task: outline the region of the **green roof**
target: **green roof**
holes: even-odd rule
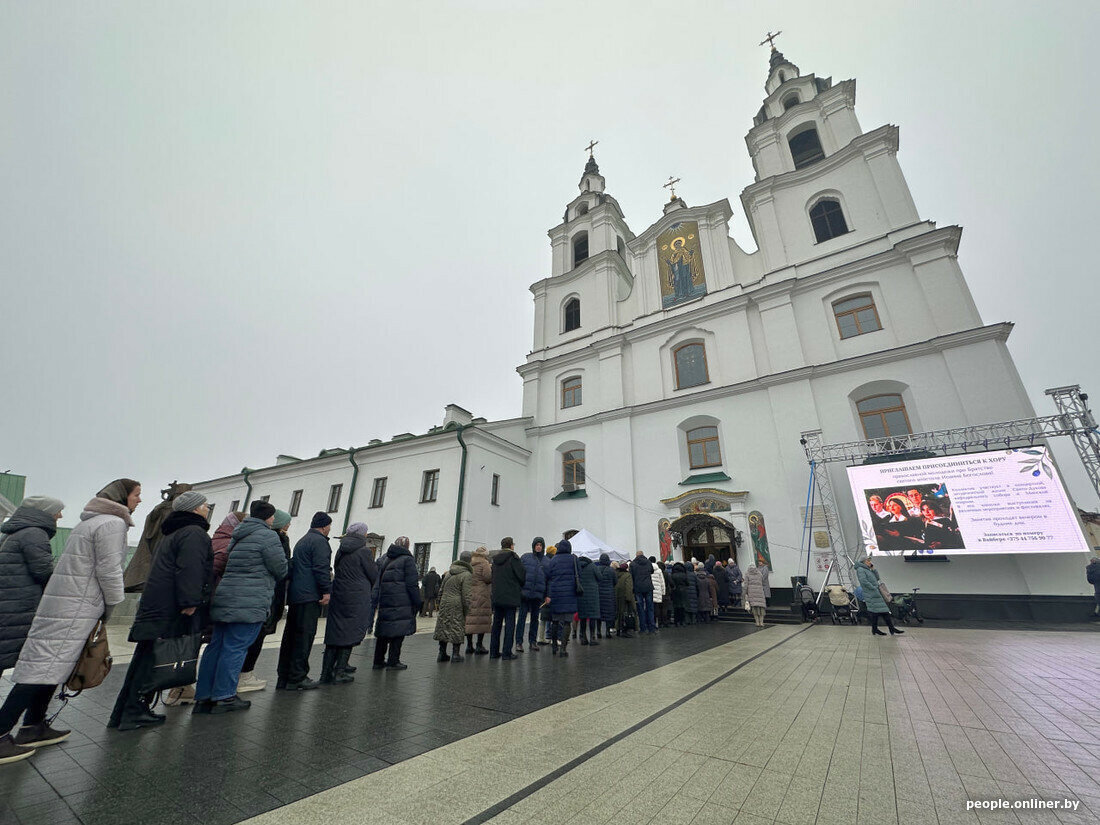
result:
[[[551,499],[553,501],[572,499],[586,498],[587,496],[586,490],[582,488],[572,491],[562,491]]]
[[[14,506],[18,507],[25,495],[25,490],[26,476],[10,473],[0,473],[0,494],[9,500]]]
[[[728,481],[732,480],[726,473],[722,472],[713,472],[715,473],[700,474],[692,475],[680,482],[679,485],[684,486],[698,484],[703,484]]]

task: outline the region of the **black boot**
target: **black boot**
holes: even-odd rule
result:
[[[353,682],[355,678],[347,671],[347,665],[351,651],[350,647],[345,647],[338,650],[337,658],[334,670],[333,679],[333,684],[347,684]]]
[[[586,623],[582,622],[579,633],[580,639],[580,644],[584,646],[589,646],[589,641],[587,637],[587,628]]]
[[[487,648],[484,647],[484,634],[482,633],[477,635],[477,645],[473,652],[477,655],[484,655],[490,652]]]
[[[336,647],[326,646],[323,657],[319,684],[333,684],[339,653]]]
[[[452,654],[450,658],[451,662],[463,662],[463,657],[460,652],[461,648],[461,644],[452,644]]]
[[[888,614],[884,619],[889,629],[890,635],[900,635],[904,634],[904,631],[897,629],[894,624],[891,617]]]
[[[439,642],[439,653],[437,659],[437,661],[441,663],[450,661],[450,657],[447,652],[447,642]]]
[[[467,640],[465,653],[468,655],[472,655],[474,653],[473,638],[473,634],[466,634],[466,640]]]
[[[568,656],[567,648],[570,640],[568,634],[563,642],[558,655],[562,657]]]

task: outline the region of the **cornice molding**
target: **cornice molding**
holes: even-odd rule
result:
[[[661,399],[562,422],[526,428],[529,435],[550,434],[564,430],[638,414],[656,412],[762,390],[794,382],[814,379],[930,354],[986,341],[1006,341],[1014,325],[1010,322],[1001,322],[945,335],[918,342],[815,365],[809,365],[778,373],[770,374],[735,384],[718,386],[670,398]]]

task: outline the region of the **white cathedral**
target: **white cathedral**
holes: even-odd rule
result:
[[[736,556],[742,568],[752,561],[755,540],[767,536],[775,587],[807,568],[802,543],[810,473],[799,434],[819,429],[828,443],[1031,417],[1035,414],[1006,345],[1011,323],[983,323],[956,259],[962,229],[921,220],[898,162],[899,129],[888,124],[865,133],[855,115],[855,80],[836,83],[801,71],[773,47],[763,103],[745,139],[757,174],[740,198],[758,250],[748,253],[729,235],[730,201],[690,206],[674,194],[654,223],[635,234],[591,156],[560,224],[550,230],[551,272],[530,286],[535,301],[533,349],[518,371],[524,381],[521,416],[490,422],[452,404],[439,427],[303,459],[280,455],[275,465],[197,484],[215,505],[214,521],[260,497],[293,514],[292,541],[304,533],[317,509],[333,514],[335,536],[352,521],[365,521],[379,545],[408,534],[419,566],[444,571],[459,552],[513,536],[521,553],[537,534],[553,543],[564,531],[585,528],[618,549],[675,557]],[[894,591],[916,584],[945,598],[1007,600],[1084,593],[1080,557],[961,557],[942,565],[904,565],[901,559],[882,559],[879,566]],[[855,521],[842,471],[833,475],[842,521]],[[824,575],[811,565],[811,585]]]

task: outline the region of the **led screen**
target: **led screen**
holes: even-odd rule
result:
[[[870,555],[942,555],[1038,552],[1089,552],[1089,548],[1082,533],[1073,508],[1045,447],[1025,448],[848,467],[848,474],[864,545]]]

